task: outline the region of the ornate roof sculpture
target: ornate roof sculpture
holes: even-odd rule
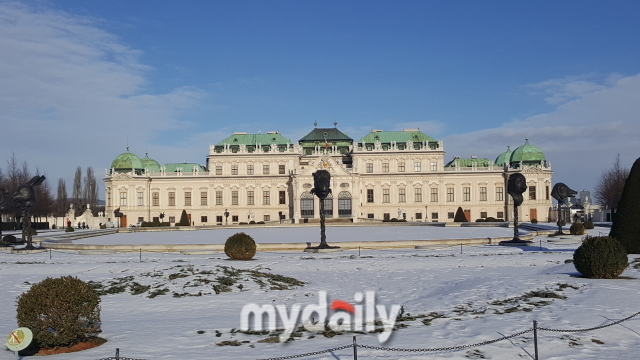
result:
[[[263,134],[249,134],[245,132],[235,132],[230,136],[213,146],[213,151],[216,153],[222,153],[225,149],[229,149],[233,153],[239,152],[241,148],[252,154],[259,149],[263,152],[270,152],[273,148],[277,149],[274,151],[284,152],[292,145],[291,141],[282,136],[278,131],[274,131]]]
[[[384,150],[391,148],[395,148],[401,150],[410,149],[419,150],[425,147],[434,150],[440,148],[440,143],[435,139],[425,134],[417,129],[405,129],[402,131],[390,131],[374,130],[359,140],[359,143],[368,150],[380,147]]]

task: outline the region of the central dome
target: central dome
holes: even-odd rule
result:
[[[528,140],[527,138],[525,144],[519,147],[514,150],[511,156],[510,163],[517,163],[522,162],[529,165],[532,164],[539,164],[547,160],[546,159],[544,153],[537,147],[529,144]]]
[[[112,161],[111,168],[117,170],[126,170],[143,169],[142,162],[140,158],[136,155],[130,152],[128,146],[126,152],[119,155]]]

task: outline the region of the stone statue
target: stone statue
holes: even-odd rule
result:
[[[563,235],[562,227],[562,223],[563,219],[562,205],[565,199],[572,196],[576,195],[577,193],[576,191],[571,189],[563,183],[556,183],[552,189],[551,196],[558,201],[558,219],[557,223],[558,227],[558,232],[557,230],[556,235]]]
[[[403,218],[402,213],[403,215],[403,209],[399,207],[398,210],[398,215],[397,219],[399,220]]]
[[[310,248],[308,249],[336,249],[340,247],[332,247],[328,245],[326,241],[325,226],[325,222],[324,201],[328,195],[332,193],[332,190],[330,188],[330,181],[331,177],[330,173],[326,170],[318,170],[312,174],[314,178],[314,188],[310,192],[318,197],[320,201],[320,212],[321,234],[321,242],[318,247]]]
[[[249,210],[248,217],[249,222],[254,221],[254,215],[252,211],[253,210]]]
[[[30,213],[31,207],[36,201],[35,187],[41,184],[45,180],[45,176],[37,175],[18,188],[13,195],[13,201],[21,211],[22,225],[22,237],[23,241],[26,241],[26,245],[25,249],[30,250],[34,249],[32,242],[31,228]]]

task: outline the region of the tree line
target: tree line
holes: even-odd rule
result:
[[[99,198],[98,194],[99,188],[92,167],[88,167],[83,177],[82,167],[77,167],[75,174],[71,197],[68,196],[65,180],[61,177],[58,181],[56,194],[54,195],[48,179],[45,179],[43,183],[39,186],[35,187],[37,202],[32,206],[31,213],[34,220],[49,216],[65,216],[70,208],[70,204],[74,204],[75,215],[78,216],[83,213],[88,204],[94,215],[97,215]],[[12,156],[7,160],[7,164],[5,168],[0,167],[0,189],[6,193],[12,195],[19,186],[27,182],[35,175],[42,175],[37,167],[33,173],[26,161],[19,161],[13,152]],[[5,214],[13,218],[11,211],[5,210]]]

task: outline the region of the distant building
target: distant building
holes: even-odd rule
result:
[[[161,212],[165,214],[164,221],[173,223],[179,220],[182,209],[186,210],[193,224],[198,226],[255,221],[273,222],[282,219],[296,223],[319,218],[319,200],[310,193],[313,183],[312,173],[320,169],[330,171],[332,193],[325,201],[325,216],[331,221],[342,219],[355,222],[401,218],[411,221],[451,222],[458,207],[462,207],[468,220],[491,217],[511,220],[513,208],[505,187],[510,173],[520,172],[526,176],[528,188],[520,213],[520,221],[547,220],[550,206],[551,167],[541,150],[527,142],[513,151],[508,149],[494,160],[474,158],[464,159],[457,157],[445,164],[444,143],[414,129],[399,131],[374,130],[356,142],[336,128],[315,128],[295,144],[276,131],[257,135],[239,131],[211,146],[204,165],[192,163],[169,163],[162,166],[147,156],[140,158],[128,150],[114,159],[105,178],[106,212],[111,215],[118,207],[123,214],[122,225],[158,219]]]

